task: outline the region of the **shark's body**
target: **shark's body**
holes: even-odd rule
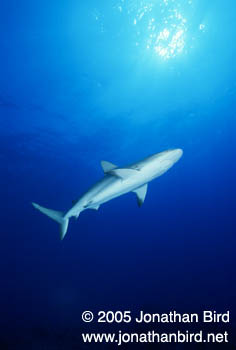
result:
[[[56,211],[42,207],[33,202],[33,206],[59,223],[61,227],[60,233],[61,239],[63,239],[67,231],[69,219],[74,215],[77,219],[81,212],[87,209],[98,209],[100,205],[112,199],[129,192],[135,192],[137,196],[138,204],[140,207],[144,201],[146,195],[148,183],[163,174],[175,164],[181,157],[184,152],[180,149],[174,149],[155,154],[140,161],[123,168],[119,168],[115,165],[109,162],[103,161],[101,163],[105,176],[80,197],[78,201],[74,202],[72,208],[65,213]]]

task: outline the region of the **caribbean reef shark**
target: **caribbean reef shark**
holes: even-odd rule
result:
[[[69,220],[73,216],[77,219],[82,211],[89,209],[99,209],[100,205],[124,194],[129,192],[133,192],[136,194],[138,206],[141,206],[145,199],[149,182],[162,175],[168,170],[182,157],[183,151],[180,149],[173,149],[152,155],[140,161],[125,167],[119,167],[107,161],[100,162],[104,172],[104,177],[96,183],[76,201],[74,201],[71,209],[64,213],[45,208],[35,203],[32,203],[34,207],[60,224],[60,235],[61,241],[65,236],[67,231]]]

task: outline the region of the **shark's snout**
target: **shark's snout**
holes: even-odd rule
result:
[[[181,149],[176,149],[175,152],[176,152],[176,156],[178,159],[178,160],[182,157],[183,153],[183,150]]]
[[[174,149],[169,151],[168,152],[168,159],[175,163],[176,162],[181,158],[183,154],[183,150],[181,149]]]

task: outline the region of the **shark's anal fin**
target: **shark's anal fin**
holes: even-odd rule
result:
[[[137,198],[137,202],[139,207],[141,207],[144,201],[146,196],[147,190],[148,185],[146,184],[133,191],[136,194]]]
[[[126,179],[131,176],[136,175],[139,170],[134,169],[130,168],[118,168],[120,169],[115,169],[110,171],[109,174],[116,176],[122,179]]]
[[[106,161],[101,161],[101,165],[104,172],[105,173],[107,173],[116,168],[118,167],[110,162]]]

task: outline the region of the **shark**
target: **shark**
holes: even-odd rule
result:
[[[183,150],[179,148],[176,149],[166,150],[162,152],[154,154],[145,158],[140,161],[124,167],[120,167],[108,161],[101,161],[101,165],[104,173],[104,177],[87,190],[78,200],[72,202],[72,207],[66,212],[57,211],[43,207],[33,202],[32,205],[41,212],[60,224],[60,238],[62,241],[67,232],[70,217],[78,218],[81,212],[87,209],[93,209],[98,210],[101,205],[113,199],[130,192],[136,193],[138,207],[141,207],[144,202],[147,193],[148,183],[166,173],[183,155]]]

